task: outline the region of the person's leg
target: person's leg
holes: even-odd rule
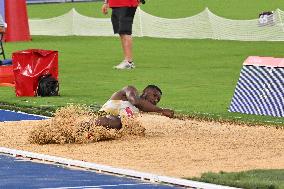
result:
[[[124,60],[129,61],[127,62],[132,63],[133,59],[132,54],[132,35],[122,34],[120,34],[120,36],[123,52],[124,56]]]
[[[132,46],[133,46],[132,31],[132,27],[134,16],[136,11],[136,7],[121,7],[117,10],[119,17],[118,15],[119,24],[118,31],[117,31],[120,36],[121,43],[123,52],[124,59],[122,63],[116,66],[115,68],[120,69],[130,69],[135,68],[133,61]]]
[[[118,8],[112,8],[111,23],[112,21],[113,30],[114,34],[117,34],[119,30],[119,19],[120,9]]]
[[[97,126],[101,126],[105,127],[109,129],[116,129],[118,130],[122,128],[122,126],[121,119],[119,117],[110,115],[106,115],[108,116],[104,116],[98,117],[98,118],[95,123]]]

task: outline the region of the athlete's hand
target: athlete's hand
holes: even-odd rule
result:
[[[165,117],[173,118],[174,114],[174,111],[169,109],[163,109],[162,111],[162,115],[167,116]]]
[[[108,15],[108,11],[109,5],[104,3],[101,10],[102,10],[102,13],[106,15],[107,13]]]

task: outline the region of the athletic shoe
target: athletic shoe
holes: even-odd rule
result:
[[[134,69],[135,67],[134,62],[130,63],[126,60],[122,61],[119,65],[114,66],[115,69]]]

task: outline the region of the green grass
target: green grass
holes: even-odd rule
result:
[[[263,11],[276,10],[277,8],[284,9],[284,2],[277,0],[210,0],[177,0],[179,1],[171,0],[146,0],[146,4],[141,6],[143,10],[149,13],[160,17],[173,18],[178,18],[191,16],[197,14],[202,11],[207,7],[213,12],[218,15],[224,17],[232,19],[256,19],[259,13]],[[105,17],[101,12],[102,2],[91,2],[87,3],[80,3],[48,4],[44,4],[28,5],[28,13],[30,18],[48,18],[61,15],[67,12],[72,8],[75,7],[77,11],[84,15],[94,17]]]
[[[197,180],[199,181],[213,183],[217,184],[244,188],[247,189],[283,189],[284,187],[284,169],[281,169],[277,170],[255,170],[243,172],[232,173],[228,173],[222,172],[218,174],[214,173],[207,173],[203,174],[200,178],[193,178],[193,180]]]
[[[1,101],[19,106],[33,106],[37,107],[62,106],[68,103],[80,103],[101,105],[108,99],[112,92],[126,85],[136,85],[141,91],[146,84],[153,83],[161,86],[165,94],[160,105],[175,109],[177,113],[206,118],[237,120],[247,122],[257,123],[278,122],[283,123],[284,119],[267,116],[254,116],[227,112],[239,75],[242,63],[247,56],[254,55],[282,57],[284,46],[282,42],[245,42],[233,41],[199,40],[158,39],[148,38],[134,38],[134,51],[137,68],[131,72],[112,70],[112,66],[121,61],[121,49],[119,40],[114,37],[45,37],[33,36],[33,41],[24,43],[6,43],[6,51],[9,55],[13,51],[32,48],[55,49],[59,51],[60,77],[60,84],[61,97],[37,98],[15,97],[13,89],[9,88],[0,88]],[[223,1],[209,0],[205,1],[195,0],[181,0],[177,2],[169,0],[148,0],[146,4],[141,7],[148,12],[158,16],[175,18],[193,15],[208,7],[214,12],[225,17],[239,19],[244,18],[248,19],[253,18],[260,12],[264,10],[273,10],[284,6],[284,2],[273,0],[268,1],[260,0],[255,1],[233,0]],[[57,16],[69,11],[74,6],[81,14],[98,17],[103,16],[100,11],[102,2],[94,2],[90,3],[70,3],[35,5],[28,6],[29,18],[45,18]]]
[[[145,11],[157,16],[171,18],[175,18],[186,17],[194,15],[202,11],[207,7],[214,13],[220,16],[232,19],[256,19],[261,11],[274,10],[278,8],[284,8],[284,2],[277,0],[177,0],[179,1],[171,0],[146,0],[147,3],[141,8]]]
[[[63,3],[43,4],[36,4],[28,5],[28,14],[29,18],[31,18],[35,19],[40,18],[42,19],[54,17],[62,15],[68,12],[73,8],[76,8],[77,11],[86,16],[99,18],[103,17],[107,17],[101,13],[101,10],[102,2],[87,2],[83,3]]]
[[[59,51],[60,79],[60,97],[40,98],[36,98],[16,97],[12,88],[0,87],[0,93],[1,101],[14,104],[40,107],[51,106],[63,106],[69,103],[74,103],[95,104],[102,105],[110,96],[115,91],[126,85],[135,85],[140,91],[145,86],[152,83],[160,86],[165,93],[161,101],[161,106],[173,108],[176,112],[193,116],[210,117],[217,119],[239,119],[250,122],[264,122],[268,121],[279,122],[283,122],[284,118],[275,118],[268,116],[254,116],[231,113],[227,112],[239,75],[242,63],[247,56],[252,55],[272,56],[281,57],[284,47],[284,43],[274,42],[250,42],[228,41],[206,40],[188,40],[141,38],[134,38],[135,45],[134,48],[135,60],[137,64],[137,69],[129,71],[120,71],[112,69],[112,66],[118,63],[121,59],[121,49],[119,39],[110,37],[44,37],[34,36],[32,42],[16,43],[5,43],[7,52],[30,48],[54,49]]]

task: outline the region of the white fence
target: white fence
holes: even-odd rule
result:
[[[245,20],[233,20],[220,17],[211,12],[208,8],[196,15],[187,18],[171,19],[157,17],[149,14],[138,8],[134,19],[133,28],[133,35],[141,37],[146,36],[150,37],[167,38],[205,39],[231,40],[252,41],[284,41],[284,27],[283,23],[284,17],[284,11],[277,9],[273,15],[273,23],[263,24],[265,25],[259,23],[259,19]],[[48,19],[29,19],[30,30],[32,35],[43,35],[66,36],[70,35],[85,36],[113,36],[112,26],[109,18],[94,18],[81,15],[74,8],[71,11],[61,16]]]

